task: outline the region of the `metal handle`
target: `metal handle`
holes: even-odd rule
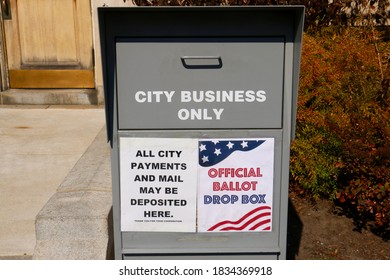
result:
[[[2,0],[1,5],[2,12],[2,16],[4,20],[11,20],[12,18],[11,10],[10,5],[10,0]]]
[[[220,56],[181,56],[181,60],[184,67],[188,69],[217,69],[222,68],[222,60]]]

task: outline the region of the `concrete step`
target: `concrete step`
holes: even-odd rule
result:
[[[0,232],[0,257],[25,256],[32,256],[36,242],[35,225],[37,214],[56,192],[58,188],[86,152],[104,126],[104,110],[97,106],[85,105],[69,105],[65,106],[51,105],[0,105],[0,112]],[[103,133],[101,150],[106,153],[107,158],[109,154],[109,146],[106,142],[105,132]],[[79,181],[81,186],[84,181],[89,182],[89,176],[94,178],[93,174],[86,176],[81,170],[79,174],[85,176],[74,181],[74,185]],[[91,172],[100,172],[110,180],[110,171],[102,168],[95,171],[91,166]],[[70,181],[68,191],[79,191],[81,190],[71,187]],[[111,183],[105,186],[110,191]],[[95,157],[96,162],[103,160]],[[106,165],[110,166],[109,160]],[[99,187],[100,191],[104,187]]]
[[[1,104],[10,105],[15,105],[19,104],[28,105],[59,105],[57,104],[66,105],[99,105],[103,104],[103,96],[99,94],[97,90],[93,89],[41,89],[37,90],[29,89],[10,89],[1,93]]]
[[[113,255],[112,248],[107,246],[107,239],[90,239],[58,239],[40,240],[36,243],[37,248],[34,253],[34,260],[98,260],[113,259]]]
[[[106,142],[105,128],[103,128],[84,154],[70,172],[54,194],[38,214],[36,220],[36,245],[34,250],[33,259],[43,259],[47,260],[60,259],[70,259],[74,260],[87,259],[109,259],[113,257],[112,222],[112,203],[109,146]]]

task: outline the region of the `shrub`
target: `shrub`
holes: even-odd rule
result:
[[[327,123],[330,115],[334,113],[333,108],[337,107],[337,101],[332,93],[336,88],[341,89],[339,73],[331,62],[333,56],[315,38],[305,34],[303,42],[300,85],[298,104],[296,138],[291,147],[291,186],[295,191],[312,195],[315,199],[320,197],[335,198],[338,188],[337,182],[339,174],[339,167],[341,143],[341,139],[330,130]]]
[[[384,237],[388,235],[390,227],[390,149],[388,145],[390,141],[389,85],[390,75],[388,61],[390,54],[390,46],[388,41],[380,39],[379,32],[371,28],[345,29],[326,28],[312,36],[305,34],[303,45],[296,139],[292,145],[291,158],[291,183],[293,190],[308,194],[315,198],[322,197],[336,199],[336,203],[342,207],[346,213],[353,217],[359,229],[369,225]]]

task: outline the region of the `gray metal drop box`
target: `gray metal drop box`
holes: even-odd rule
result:
[[[120,259],[286,259],[289,158],[290,143],[294,134],[304,8],[300,6],[255,6],[251,7],[217,7],[99,8],[99,18],[102,53],[107,133],[111,148],[115,258]]]

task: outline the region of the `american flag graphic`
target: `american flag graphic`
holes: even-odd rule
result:
[[[249,212],[244,215],[239,219],[234,221],[228,220],[222,221],[214,225],[207,230],[209,231],[256,231],[254,230],[261,231],[271,231],[271,207],[267,206],[261,206]]]
[[[229,157],[233,152],[238,151],[250,151],[256,148],[265,142],[264,140],[234,140],[228,141],[213,140],[209,141],[199,141],[199,162],[200,166],[205,167],[209,167],[219,163]]]
[[[272,230],[273,165],[274,147],[274,138],[234,138],[232,139],[199,139],[198,144],[199,161],[198,176],[198,223],[197,228],[199,232],[268,232]],[[252,170],[259,170],[258,174]],[[246,187],[253,182],[250,188]],[[240,172],[235,173],[236,169]]]

